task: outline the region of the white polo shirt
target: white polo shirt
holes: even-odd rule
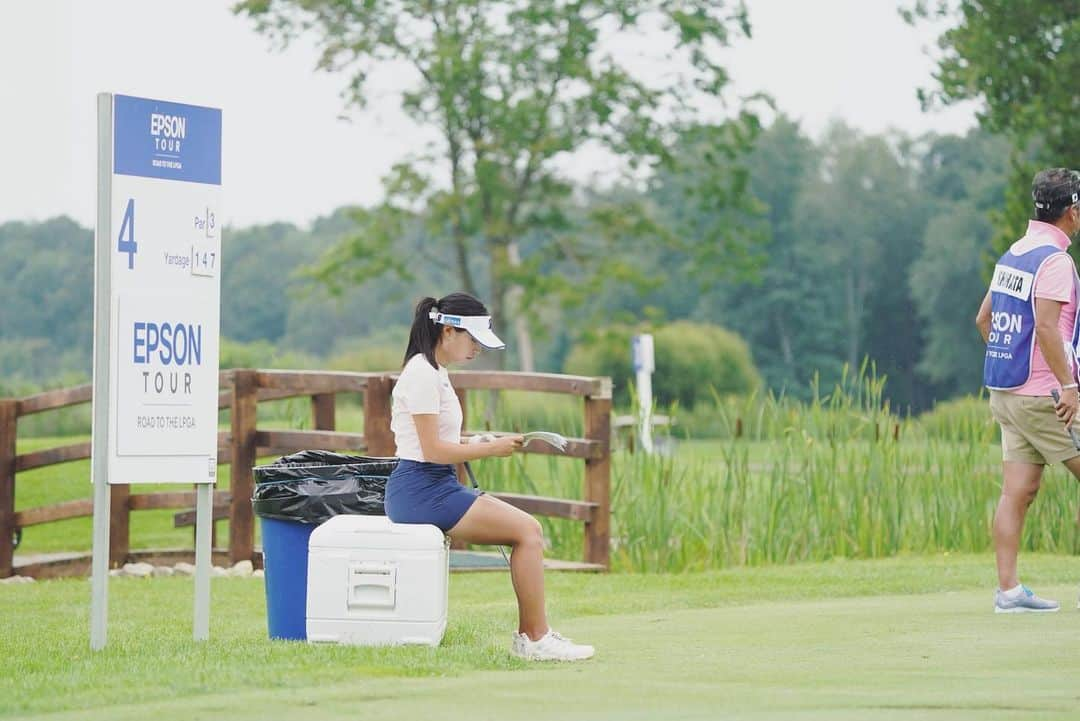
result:
[[[392,411],[391,428],[395,436],[398,458],[426,462],[421,447],[413,418],[413,414],[425,414],[438,415],[438,438],[449,443],[460,443],[463,415],[459,400],[450,382],[447,368],[440,366],[437,370],[431,366],[423,354],[415,354],[405,365],[392,392]]]

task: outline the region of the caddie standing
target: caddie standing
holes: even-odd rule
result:
[[[979,309],[976,323],[987,345],[984,369],[984,383],[990,391],[991,412],[1001,427],[1003,466],[1003,486],[994,519],[993,534],[999,583],[994,604],[995,613],[1054,612],[1060,608],[1058,602],[1038,597],[1018,580],[1017,555],[1027,509],[1037,496],[1045,465],[1061,462],[1080,480],[1080,452],[1068,433],[1078,409],[1077,351],[1080,334],[1077,302],[1080,279],[1068,251],[1070,240],[1080,229],[1080,173],[1057,167],[1039,172],[1033,180],[1034,219],[1030,221],[1026,235],[1014,243],[996,264],[989,289]],[[1051,396],[1055,390],[1061,395],[1056,403]]]

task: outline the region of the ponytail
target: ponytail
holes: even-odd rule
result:
[[[415,354],[423,354],[432,367],[438,369],[435,351],[439,341],[441,329],[430,316],[432,310],[449,314],[466,316],[473,315],[488,315],[488,311],[481,301],[466,293],[450,293],[437,301],[434,297],[425,297],[417,303],[403,364],[407,363]]]
[[[411,329],[408,344],[403,363],[407,363],[416,354],[423,354],[432,367],[437,369],[438,365],[435,358],[435,351],[438,341],[439,329],[437,325],[429,316],[431,311],[437,307],[438,301],[432,297],[425,297],[417,304]]]

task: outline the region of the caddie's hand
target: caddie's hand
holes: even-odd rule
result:
[[[495,435],[488,433],[481,433],[469,437],[467,442],[471,445],[483,443],[488,443],[492,442],[496,439]]]
[[[1068,427],[1072,422],[1077,412],[1080,401],[1080,396],[1077,388],[1070,388],[1061,390],[1058,402],[1054,405],[1057,416],[1062,423]]]
[[[490,444],[492,456],[505,457],[512,455],[513,452],[521,447],[523,440],[523,436],[519,435],[508,435],[497,438]]]

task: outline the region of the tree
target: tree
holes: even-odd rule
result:
[[[363,211],[353,208],[340,208],[331,214],[314,220],[309,230],[282,223],[228,230],[228,263],[222,268],[222,335],[244,344],[262,340],[286,350],[311,354],[324,358],[336,352],[341,344],[349,345],[384,328],[405,326],[407,332],[398,339],[404,350],[413,299],[407,284],[392,274],[375,277],[362,290],[355,288],[333,295],[304,269],[317,261],[319,255],[342,239],[356,232],[355,216]],[[425,287],[435,289],[452,289],[455,285],[441,267],[423,267],[416,274]],[[399,240],[401,246],[420,252],[416,227],[408,227]]]
[[[712,171],[684,162],[678,174],[665,175],[655,191],[658,202],[676,216],[699,217],[698,225],[726,224],[761,239],[752,245],[764,260],[754,273],[735,273],[701,293],[684,284],[668,283],[658,303],[675,317],[689,316],[704,322],[725,324],[749,341],[757,364],[771,388],[798,395],[809,391],[809,383],[819,369],[827,378],[838,372],[841,364],[836,358],[834,315],[828,311],[827,296],[819,290],[827,282],[812,239],[804,231],[796,207],[808,179],[817,175],[821,155],[795,122],[781,115],[756,138],[752,151],[739,163],[748,169],[748,188],[755,207],[699,208],[692,194]],[[680,153],[699,156],[704,149],[688,138]],[[697,259],[682,257],[689,274]],[[671,259],[656,260],[670,265]]]
[[[1030,183],[1034,173],[1041,166],[1077,167],[1080,156],[1080,98],[1076,91],[1075,79],[1080,73],[1080,48],[1075,41],[1080,32],[1080,0],[920,0],[903,12],[909,22],[928,21],[952,23],[937,41],[941,52],[935,77],[937,88],[921,94],[925,106],[975,100],[984,104],[978,115],[981,128],[1008,136],[1014,147],[1006,205],[994,218],[999,229],[994,247],[1001,252],[1021,234],[1031,213]]]
[[[828,377],[841,366],[835,359],[835,329],[827,326],[836,322],[827,311],[827,297],[819,291],[825,279],[813,247],[814,240],[805,234],[796,209],[807,179],[816,175],[822,155],[803,134],[798,124],[780,116],[758,139],[747,163],[751,170],[750,193],[764,205],[763,215],[751,226],[768,237],[762,248],[769,259],[760,272],[760,277],[736,286],[725,304],[731,306],[731,326],[750,341],[758,365],[773,388],[798,395],[808,391],[810,382],[818,370]],[[707,318],[707,306],[700,309],[700,317]]]
[[[990,228],[987,218],[969,206],[957,204],[952,213],[936,216],[928,225],[923,242],[923,253],[913,266],[909,282],[924,328],[925,343],[918,365],[919,372],[931,382],[939,385],[948,393],[977,391],[980,385],[985,347],[973,325],[974,311],[987,286],[980,277],[979,266],[989,244]]]
[[[704,294],[672,283],[647,298],[673,317],[690,317],[727,326],[745,337],[770,388],[799,396],[809,395],[815,375],[826,388],[839,380],[844,365],[858,369],[868,355],[890,379],[886,389],[894,403],[904,407],[919,403],[922,386],[914,380],[921,331],[906,280],[909,267],[918,254],[929,199],[917,186],[917,155],[905,137],[864,136],[840,124],[830,127],[818,148],[803,135],[797,124],[781,116],[761,133],[743,163],[749,170],[749,193],[759,206],[749,212],[725,207],[710,216],[687,203],[685,190],[702,182],[695,174],[684,172],[666,178],[655,193],[659,203],[678,217],[689,216],[702,226],[726,222],[763,237],[755,246],[768,260],[753,273],[742,273],[711,286]],[[677,256],[653,259],[659,268],[694,261]],[[701,153],[701,148],[689,143],[687,153]]]
[[[314,259],[308,235],[290,224],[276,223],[268,225],[237,229],[227,236],[228,262],[223,265],[221,296],[221,333],[232,340],[242,342],[261,340],[277,343],[285,333],[287,316],[292,300],[290,294],[297,283],[295,268]],[[272,265],[263,262],[268,257],[277,261]]]
[[[918,365],[920,375],[945,396],[961,392],[976,392],[980,386],[985,347],[973,323],[975,309],[986,291],[988,278],[982,271],[997,257],[992,250],[994,231],[988,216],[991,209],[998,208],[1006,181],[1008,142],[1003,138],[975,130],[964,137],[948,136],[929,138],[920,169],[920,187],[934,205],[931,218],[923,235],[922,250],[911,269],[909,284],[922,326],[924,343]]]
[[[921,235],[921,226],[911,229],[916,203],[912,170],[902,163],[898,153],[883,136],[866,137],[841,124],[833,124],[822,141],[823,159],[816,176],[809,177],[795,214],[802,222],[801,231],[813,239],[820,261],[828,270],[819,292],[831,296],[843,321],[843,357],[849,366],[856,369],[867,354],[882,360],[888,353],[875,354],[875,340],[880,341],[879,329],[895,338],[898,328],[880,327],[884,320],[879,310],[901,319],[906,315],[901,307],[908,303],[907,290],[902,281],[918,247],[911,241]]]
[[[394,254],[402,227],[415,217],[424,219],[436,261],[453,264],[463,290],[486,297],[497,323],[512,317],[523,368],[533,368],[525,307],[542,299],[581,300],[588,284],[620,275],[619,245],[629,233],[669,241],[671,236],[635,198],[617,206],[591,206],[586,214],[573,211],[575,185],[566,170],[580,151],[601,148],[626,177],[636,180],[672,158],[671,147],[678,130],[700,119],[698,98],[718,96],[728,80],[714,55],[735,36],[750,34],[742,0],[244,0],[234,9],[256,21],[258,30],[286,43],[308,31],[318,38],[321,70],[349,73],[348,102],[364,107],[368,77],[381,66],[408,67],[414,76],[400,92],[400,106],[412,120],[439,138],[424,151],[399,163],[385,180],[385,203],[375,211],[360,215],[364,230],[335,248],[321,266],[327,279],[366,281],[373,268],[408,275],[412,261]],[[642,78],[612,48],[646,39],[650,47],[663,48],[669,72],[660,83]],[[738,248],[740,237],[726,234],[695,239],[702,252]],[[569,261],[587,271],[584,278],[563,278],[542,272],[554,261]],[[739,116],[748,131],[730,133],[723,141],[733,148],[753,134],[753,115]],[[529,237],[543,239],[526,255],[522,241]]]
[[[92,232],[79,226],[67,217],[59,217],[40,223],[13,222],[0,225],[0,248],[4,249],[6,261],[0,268],[0,375],[10,378],[16,376],[28,381],[41,382],[63,374],[77,374],[85,378],[90,375],[93,337],[93,321],[92,312],[94,245]]]

